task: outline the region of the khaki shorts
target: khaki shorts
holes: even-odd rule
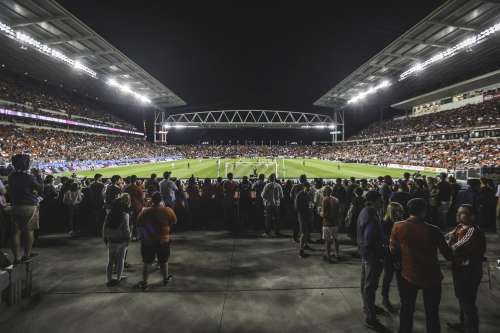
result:
[[[324,226],[322,227],[322,231],[323,239],[326,240],[332,240],[337,239],[338,228],[334,226]]]
[[[38,220],[38,206],[26,205],[20,205],[16,206],[12,206],[11,215],[12,220],[15,230],[26,231],[32,231],[38,228],[39,225]]]

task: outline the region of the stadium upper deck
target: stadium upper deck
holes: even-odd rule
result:
[[[499,40],[496,35],[500,29],[500,3],[493,1],[448,0],[443,4],[377,54],[372,57],[315,102],[314,105],[335,108],[344,107],[348,104],[355,107],[365,97],[383,88],[384,92],[376,97],[377,103],[386,105],[427,92],[482,74],[498,69],[498,61],[500,54]]]
[[[11,69],[21,73],[27,72],[38,79],[64,85],[68,90],[73,90],[111,103],[131,102],[136,96],[139,101],[151,101],[156,107],[170,107],[184,105],[184,101],[159,81],[56,2],[52,0],[38,1],[9,1],[0,1],[0,43],[2,50],[0,54],[0,63],[5,64]],[[75,73],[84,73],[89,75],[75,75]],[[124,99],[128,94],[132,99]]]

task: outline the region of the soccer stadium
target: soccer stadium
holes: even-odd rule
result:
[[[429,332],[499,332],[500,320],[500,0],[447,0],[297,3],[273,1],[245,3],[232,1],[198,2],[146,1],[0,0],[0,333],[63,332]]]

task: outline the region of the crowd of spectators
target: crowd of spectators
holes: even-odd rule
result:
[[[103,110],[101,106],[93,102],[88,99],[84,101],[81,97],[77,97],[62,89],[57,89],[46,84],[34,80],[27,77],[19,77],[15,74],[2,70],[2,76],[0,80],[0,99],[9,102],[17,103],[18,105],[14,107],[16,110],[56,117],[62,117],[70,119],[74,116],[79,116],[91,119],[90,122],[105,126],[113,125],[117,127],[129,130],[136,130],[132,125],[110,113]],[[59,114],[44,113],[43,109],[59,112]]]
[[[477,168],[483,166],[500,166],[500,138],[418,143],[368,144],[359,145],[351,144],[341,144],[334,146],[311,145],[297,146],[235,145],[165,145],[155,144],[145,140],[118,136],[110,136],[76,133],[68,131],[56,131],[37,128],[26,128],[10,126],[0,126],[0,157],[4,160],[17,153],[30,153],[34,161],[44,163],[64,161],[69,162],[78,161],[131,159],[138,158],[156,158],[164,156],[193,159],[214,158],[265,157],[317,158],[348,162],[366,163],[378,165],[397,164],[455,169],[460,168]]]
[[[34,161],[39,162],[73,161],[84,160],[104,160],[127,159],[142,157],[152,158],[156,156],[167,155],[171,154],[172,149],[168,147],[154,144],[148,141],[137,138],[118,136],[109,136],[90,134],[77,133],[66,131],[58,131],[35,128],[25,128],[10,126],[0,126],[0,159],[7,160],[14,154],[19,153],[29,153]]]
[[[35,169],[29,170],[29,155],[16,155],[11,159],[14,167],[5,184],[0,180],[0,246],[10,239],[14,255],[14,265],[33,257],[32,246],[38,230],[49,232],[65,228],[71,236],[101,236],[108,249],[107,286],[112,288],[123,281],[129,242],[140,240],[143,265],[142,279],[136,286],[144,290],[150,288],[147,281],[156,257],[165,286],[172,277],[168,270],[172,230],[180,228],[191,229],[228,229],[236,237],[247,237],[264,230],[262,237],[287,237],[279,231],[283,228],[292,229],[300,259],[306,259],[313,243],[325,244],[323,260],[332,264],[344,259],[337,234],[344,231],[357,244],[361,258],[361,291],[366,326],[377,330],[383,328],[376,315],[382,312],[374,305],[379,280],[384,273],[382,288],[383,306],[390,312],[396,311],[389,299],[390,284],[395,275],[401,302],[400,319],[400,332],[411,332],[416,295],[420,289],[424,294],[427,327],[430,332],[438,332],[440,324],[439,309],[442,276],[437,250],[453,263],[452,270],[457,298],[460,305],[460,322],[448,326],[478,332],[479,318],[475,300],[482,273],[482,265],[486,244],[484,230],[494,230],[497,199],[500,195],[500,184],[496,193],[494,183],[488,179],[470,179],[464,188],[445,173],[436,178],[406,173],[398,180],[388,176],[371,179],[338,179],[329,182],[319,178],[310,181],[304,173],[298,180],[278,180],[273,173],[266,180],[264,175],[245,177],[237,182],[229,172],[226,179],[198,179],[193,175],[187,182],[172,178],[170,172],[165,171],[161,180],[154,174],[144,182],[133,175],[124,179],[117,175],[105,180],[97,173],[93,179],[70,177],[54,178]],[[320,234],[319,240],[313,240],[313,234]]]
[[[459,108],[455,109],[432,113],[420,116],[400,119],[387,120],[376,122],[349,138],[349,140],[355,140],[368,139],[376,137],[387,137],[421,133],[429,133],[447,131],[458,129],[500,124],[500,107],[498,101],[488,101],[478,104],[469,104]]]

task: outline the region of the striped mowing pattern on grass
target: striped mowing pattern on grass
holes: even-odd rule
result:
[[[105,168],[76,172],[78,176],[91,177],[96,173],[100,173],[107,177],[117,174],[123,177],[135,175],[144,179],[154,173],[161,177],[164,171],[172,171],[172,176],[182,179],[188,178],[192,175],[199,178],[214,178],[218,176],[225,177],[225,164],[228,163],[228,172],[232,172],[236,178],[252,174],[256,167],[258,174],[263,173],[267,176],[275,171],[274,160],[266,159],[221,159],[219,164],[218,159],[182,160],[169,162],[151,163]],[[375,178],[379,176],[389,175],[398,178],[402,176],[408,170],[353,163],[343,163],[332,161],[312,159],[278,159],[278,178],[298,178],[301,174],[305,174],[310,178],[320,177],[325,179],[354,177],[359,178]],[[253,162],[255,163],[236,164],[238,161]],[[436,174],[425,172],[421,174],[432,175]],[[63,173],[67,176],[72,173]]]

